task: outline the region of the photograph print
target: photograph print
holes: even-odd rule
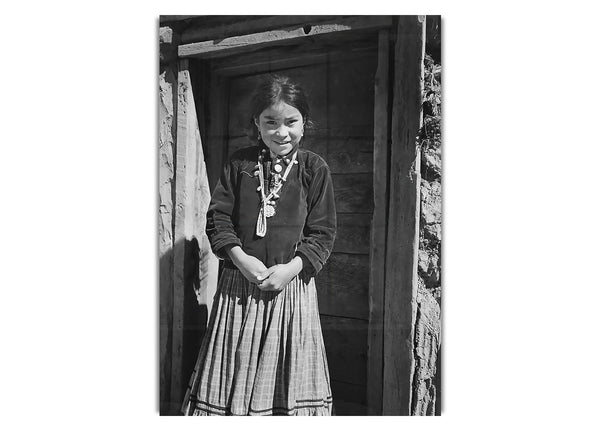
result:
[[[159,19],[158,132],[159,371],[160,415],[416,416],[441,415],[441,16],[314,16],[161,15]]]

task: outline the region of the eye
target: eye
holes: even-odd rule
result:
[[[267,124],[270,125],[274,125],[277,123],[273,120],[267,120]]]
[[[289,124],[293,124],[297,123],[298,120],[296,119],[291,119],[293,120],[289,120],[288,123]]]

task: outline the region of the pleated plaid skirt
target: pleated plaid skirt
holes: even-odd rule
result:
[[[249,281],[236,269],[224,268],[220,278],[206,334],[184,400],[182,411],[185,415],[331,415],[332,399],[329,374],[319,317],[316,288],[313,278],[306,284],[297,276],[280,292],[265,292]]]

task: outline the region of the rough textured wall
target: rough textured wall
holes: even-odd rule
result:
[[[172,318],[172,289],[173,241],[173,188],[174,166],[173,162],[175,137],[173,93],[175,77],[173,71],[166,68],[159,74],[159,205],[158,223],[159,237],[159,254],[160,258],[159,271],[160,306],[160,372],[161,412],[165,408],[162,404],[168,397],[170,390],[170,336],[169,329]]]
[[[413,378],[413,397],[411,413],[415,415],[430,415],[439,414],[439,377],[438,356],[441,343],[441,317],[440,313],[441,295],[441,224],[442,220],[441,167],[441,65],[427,55],[425,59],[423,119],[423,126],[419,137],[421,148],[421,204],[418,270],[419,282],[417,298],[417,312],[415,330],[415,372]]]
[[[176,63],[169,63],[165,54],[172,41],[172,31],[168,28],[160,28],[159,41],[161,49],[159,76],[159,91],[158,110],[159,128],[158,132],[159,142],[158,152],[159,160],[158,167],[159,171],[158,176],[159,180],[158,189],[159,204],[158,221],[159,245],[159,277],[160,319],[159,344],[160,360],[160,407],[161,413],[166,413],[169,408],[167,404],[170,392],[171,348],[172,297],[173,283],[172,279],[173,259],[173,227],[174,147],[176,136],[175,112],[176,106],[174,99],[176,92]]]
[[[163,70],[159,77],[159,245],[161,255],[171,249],[173,245],[172,218],[173,211],[172,192],[174,168],[173,163],[173,145],[174,141],[173,118],[173,85],[174,77],[172,71],[168,70]]]

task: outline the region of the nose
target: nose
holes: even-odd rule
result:
[[[288,131],[286,126],[285,125],[281,125],[275,132],[278,136],[283,137],[287,136],[288,135]]]

